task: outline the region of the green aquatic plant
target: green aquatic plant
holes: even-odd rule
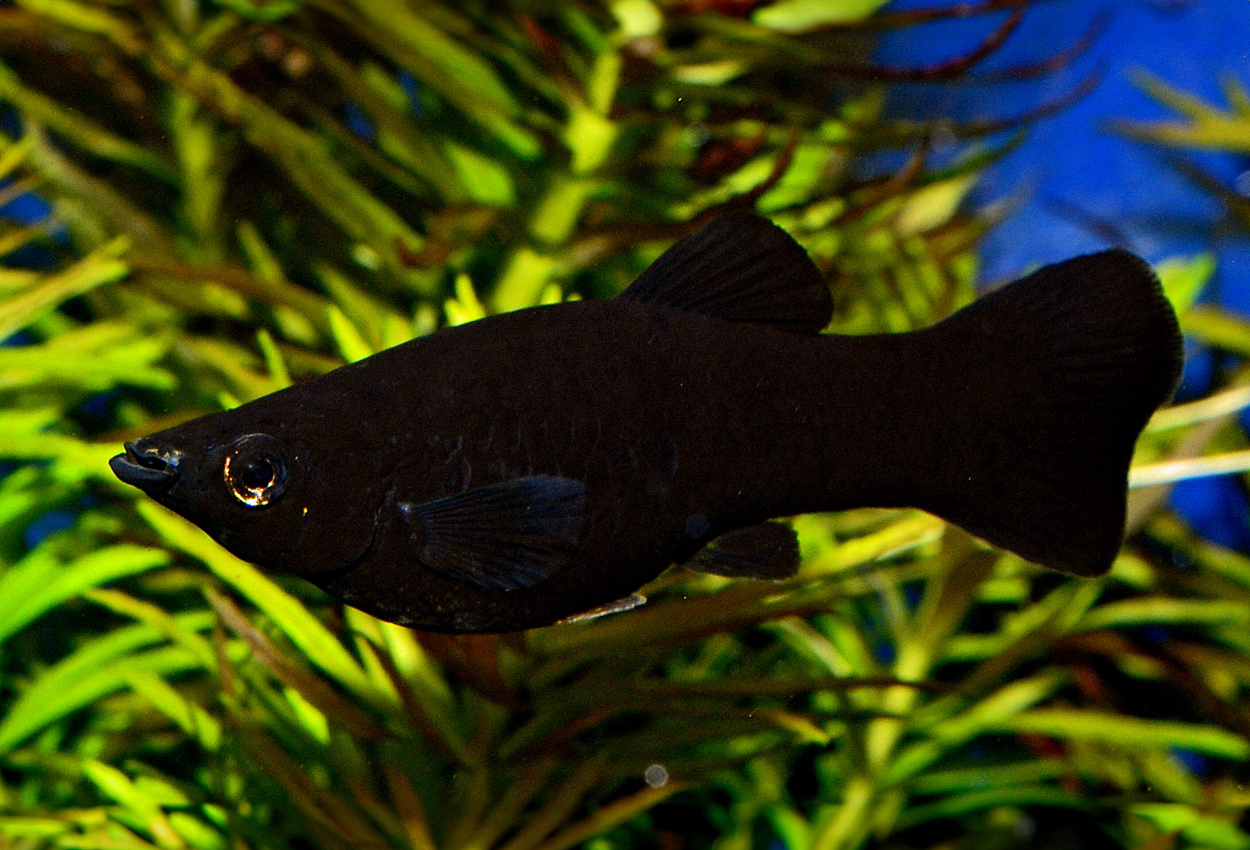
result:
[[[1222,87],[1228,106],[1226,110],[1172,87],[1144,71],[1138,74],[1138,85],[1160,104],[1176,113],[1179,120],[1144,122],[1113,121],[1112,128],[1125,135],[1158,146],[1169,164],[1220,202],[1233,231],[1250,231],[1250,205],[1242,188],[1229,185],[1177,151],[1205,151],[1243,154],[1250,149],[1250,94],[1234,76],[1225,76]],[[1163,480],[1250,471],[1250,451],[1244,447],[1245,437],[1232,415],[1244,407],[1245,379],[1238,367],[1233,368],[1220,392],[1202,404],[1190,405],[1208,424],[1183,444],[1169,467],[1158,469]],[[1241,317],[1215,304],[1194,304],[1182,317],[1186,334],[1211,350],[1243,360],[1250,351],[1250,325]],[[1216,258],[1209,254],[1193,258],[1185,271],[1178,261],[1177,269],[1187,281],[1180,285],[1195,297],[1215,269]],[[1198,420],[1176,418],[1178,424],[1192,424]]]
[[[0,730],[0,836],[15,847],[448,848],[695,847],[1027,846],[1030,828],[1087,847],[1097,834],[1131,847],[1245,847],[1243,778],[1250,742],[1243,720],[1250,582],[1245,559],[1192,538],[1143,494],[1136,507],[1154,548],[1133,547],[1108,578],[1078,583],[1047,575],[919,512],[862,511],[797,518],[805,565],[789,583],[736,582],[673,570],[645,589],[649,604],[630,613],[515,635],[450,637],[407,631],[334,604],[307,585],[273,580],[229,555],[192,526],[113,480],[105,462],[123,439],[258,396],[445,325],[540,302],[615,294],[674,238],[727,206],[752,205],[789,229],[837,283],[837,332],[900,330],[925,325],[973,298],[976,237],[991,224],[961,206],[980,169],[1002,150],[976,140],[997,124],[939,128],[968,143],[939,160],[928,143],[938,128],[886,117],[883,86],[871,80],[866,32],[919,21],[880,2],[374,2],[349,0],[111,3],[82,0],[21,0],[0,7],[0,98],[9,108],[0,145],[4,201],[37,193],[48,209],[0,228],[0,331],[15,342],[0,352]],[[1143,461],[1162,461],[1221,414],[1208,407],[1164,413],[1139,448]],[[1011,13],[979,53],[916,77],[956,75],[1007,36],[1027,4],[988,0],[965,11]],[[1186,307],[1210,268],[1179,264],[1161,270],[1177,306]],[[899,167],[866,177],[851,166],[886,145],[901,151]],[[1185,636],[1161,646],[1141,635],[1158,626]]]

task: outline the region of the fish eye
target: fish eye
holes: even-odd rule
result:
[[[250,507],[264,507],[279,498],[287,487],[287,468],[273,438],[262,434],[253,434],[238,438],[225,460],[223,470],[223,478],[234,497],[241,503]]]

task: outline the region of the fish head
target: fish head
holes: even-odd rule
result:
[[[200,527],[230,552],[267,570],[312,579],[353,564],[369,550],[375,534],[377,512],[385,497],[386,474],[368,468],[367,452],[350,451],[317,434],[316,423],[283,423],[276,417],[257,416],[258,411],[249,406],[204,417],[125,444],[125,451],[109,460],[114,475]]]

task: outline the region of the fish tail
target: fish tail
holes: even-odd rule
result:
[[[925,332],[931,344],[924,351],[944,368],[945,387],[934,392],[935,420],[947,422],[947,438],[961,441],[965,451],[949,452],[924,507],[983,538],[1043,566],[1082,576],[1105,574],[1118,552],[1124,532],[1128,470],[1135,442],[1153,412],[1170,398],[1181,373],[1181,337],[1176,317],[1148,263],[1125,251],[1111,250],[1052,265],[988,295]]]

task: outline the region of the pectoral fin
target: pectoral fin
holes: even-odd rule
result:
[[[772,522],[766,522],[728,532],[714,539],[684,564],[688,569],[726,577],[742,577],[780,581],[792,577],[799,567],[798,539],[791,527]]]
[[[431,570],[449,578],[467,581],[489,588],[507,590],[530,587],[546,580],[570,563],[585,516],[585,488],[581,482],[554,476],[528,476],[466,491],[462,494],[420,503],[399,503],[399,511],[409,525],[418,560]]]

